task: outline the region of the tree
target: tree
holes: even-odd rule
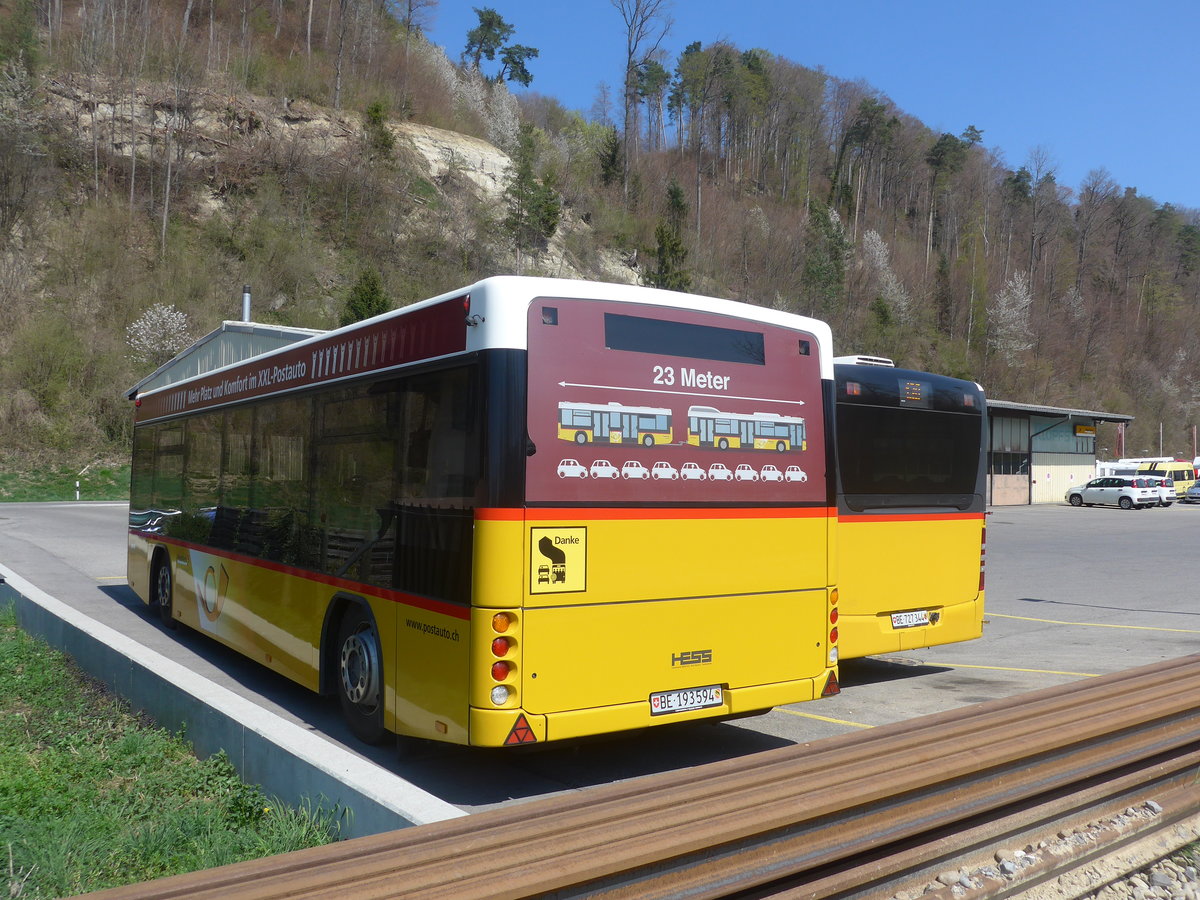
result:
[[[688,253],[682,238],[683,224],[688,212],[683,190],[673,176],[667,190],[667,208],[665,217],[659,221],[655,229],[657,265],[645,280],[649,286],[678,291],[689,291],[691,284],[690,276],[684,267]]]
[[[178,353],[192,344],[188,316],[173,305],[157,303],[147,309],[126,328],[126,342],[130,350],[130,358],[137,363],[156,367],[166,362]]]
[[[527,60],[538,57],[539,53],[538,49],[523,45],[516,44],[503,48],[500,53],[501,69],[497,77],[497,81],[507,80],[519,82],[523,86],[528,87],[533,77],[529,72],[525,64]]]
[[[480,71],[482,59],[494,60],[496,54],[515,31],[514,26],[508,24],[498,12],[491,8],[473,8],[478,18],[479,25],[468,32],[466,45],[463,55],[465,59],[469,59],[473,68]]]
[[[504,225],[512,239],[517,259],[517,270],[520,274],[522,252],[542,249],[555,232],[561,216],[561,203],[556,192],[539,181],[534,172],[536,157],[534,127],[524,123],[520,127],[512,177],[505,192],[508,213],[504,220]]]
[[[636,142],[636,114],[638,103],[638,67],[643,61],[651,58],[673,23],[666,13],[670,0],[609,0],[621,15],[626,27],[626,39],[623,87],[624,121],[623,146],[624,161],[623,184],[627,198],[629,190],[629,170],[631,162],[631,142]]]
[[[1033,348],[1033,341],[1030,329],[1030,310],[1033,300],[1028,279],[1024,272],[1016,272],[996,295],[988,309],[988,349],[1000,354],[1009,366],[1015,363],[1017,354]]]
[[[608,186],[623,176],[621,142],[614,125],[613,126],[606,129],[602,143],[597,151],[600,167],[600,178],[603,185]]]
[[[386,312],[391,308],[391,303],[384,291],[381,274],[374,268],[367,268],[360,275],[350,290],[339,324],[344,326],[376,316]]]

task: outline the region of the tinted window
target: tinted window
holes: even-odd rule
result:
[[[606,348],[612,349],[718,361],[765,365],[764,334],[757,332],[610,313],[604,315]]]
[[[838,455],[843,494],[945,494],[968,495],[975,492],[980,458],[982,418],[976,415],[845,405],[839,405],[837,412]]]

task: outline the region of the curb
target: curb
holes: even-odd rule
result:
[[[341,839],[360,837],[468,815],[464,811],[312,732],[283,719],[54,598],[0,564],[0,603],[13,602],[19,626],[73,658],[76,666],[170,730],[185,726],[187,739],[202,758],[224,750],[242,779],[294,806],[310,803],[347,812],[341,818]]]

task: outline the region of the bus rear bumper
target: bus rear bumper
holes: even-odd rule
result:
[[[936,613],[937,621],[929,625],[904,628],[897,628],[893,624],[891,611],[870,615],[850,615],[843,613],[838,623],[840,632],[839,649],[841,658],[845,659],[899,652],[976,639],[982,636],[982,619],[984,598],[982,592],[975,599],[960,603],[928,608],[931,619]]]
[[[475,708],[470,710],[470,745],[500,747],[551,740],[558,741],[687,721],[712,720],[767,711],[774,707],[814,700],[820,696],[832,668],[814,678],[724,690],[722,706],[663,715],[651,715],[649,700],[593,709],[568,711],[537,715],[517,709],[488,710]]]

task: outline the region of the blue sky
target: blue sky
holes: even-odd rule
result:
[[[845,80],[863,80],[934,130],[958,134],[972,124],[984,131],[983,143],[1013,168],[1025,164],[1034,148],[1042,148],[1056,167],[1058,183],[1076,190],[1091,170],[1105,167],[1118,184],[1177,207],[1200,208],[1200,0],[1040,0],[1010,0],[999,5],[963,0],[674,0],[670,13],[675,22],[663,45],[673,61],[688,42],[726,40],[740,49],[759,48]],[[469,30],[479,22],[472,7],[492,6],[516,29],[511,42],[538,47],[540,55],[528,65],[534,77],[530,89],[556,98],[566,107],[588,113],[603,81],[618,95],[625,35],[622,17],[609,0],[440,0],[428,35],[457,60]]]

